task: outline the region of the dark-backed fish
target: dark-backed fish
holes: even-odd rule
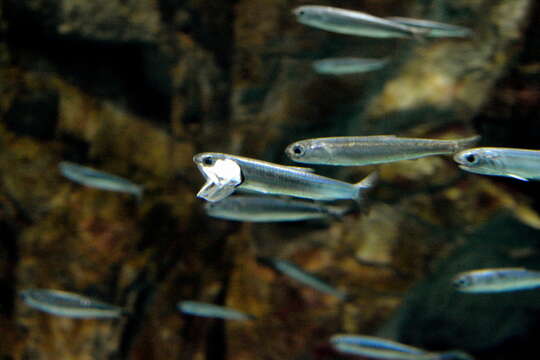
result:
[[[479,140],[479,136],[456,140],[442,140],[400,137],[392,135],[377,135],[373,136],[339,137],[318,138],[303,140],[292,143],[286,148],[285,152],[291,160],[302,163],[331,165],[354,166],[376,164],[415,159],[428,156],[446,154],[452,154],[463,149],[473,147]]]
[[[74,163],[64,161],[59,163],[59,170],[66,178],[83,185],[109,191],[121,192],[133,194],[139,201],[142,197],[143,191],[143,187],[123,178]]]
[[[307,5],[294,8],[293,13],[299,22],[306,25],[332,32],[352,35],[379,38],[414,38],[421,37],[428,31],[414,27],[410,27],[401,23],[378,17],[362,12],[326,6]]]
[[[387,17],[386,19],[411,27],[426,30],[425,36],[434,38],[453,37],[468,37],[472,35],[472,31],[468,28],[460,26],[427,20],[410,18],[400,17]]]
[[[207,303],[195,301],[181,301],[177,303],[177,308],[180,312],[196,316],[215,318],[219,318],[227,320],[237,320],[241,321],[252,320],[255,318],[254,316],[237,310],[225,307]]]
[[[510,177],[524,181],[540,179],[540,151],[523,149],[495,147],[483,147],[468,149],[455,154],[454,159],[459,165],[461,169],[474,173],[485,175]]]
[[[383,68],[388,63],[388,59],[374,59],[350,57],[341,57],[339,58],[329,58],[317,60],[312,63],[313,68],[316,72],[321,74],[340,75],[359,73],[374,71]]]
[[[29,289],[20,292],[21,297],[24,302],[31,307],[55,315],[74,318],[84,318],[88,319],[95,318],[116,318],[126,314],[122,308],[87,297],[72,293],[58,290],[42,289]]]
[[[486,269],[463,272],[455,276],[452,282],[453,286],[458,290],[462,292],[475,293],[484,293],[507,292],[532,289],[540,287],[540,271],[530,270],[523,268],[491,268]]]
[[[214,169],[216,162],[226,160],[235,162],[241,171],[241,183],[235,186],[236,188],[268,194],[282,195],[319,200],[353,199],[359,201],[365,192],[374,186],[377,179],[376,173],[372,173],[358,183],[352,184],[322,176],[314,174],[308,169],[279,165],[259,160],[220,153],[202,153],[194,156],[194,161],[203,174],[209,168]],[[208,198],[199,192],[197,196],[202,197],[209,201],[218,201],[216,197]],[[228,177],[228,173],[222,177]]]

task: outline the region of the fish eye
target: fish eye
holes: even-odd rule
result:
[[[303,156],[305,152],[305,150],[303,146],[299,145],[295,145],[292,147],[292,151],[295,155],[299,156]]]
[[[473,154],[469,154],[465,156],[465,160],[470,163],[475,163],[477,159],[475,155]]]
[[[212,157],[208,156],[209,157],[205,157],[202,159],[202,163],[205,165],[210,166],[214,164],[214,159]]]

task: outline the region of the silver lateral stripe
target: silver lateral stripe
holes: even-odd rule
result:
[[[104,190],[134,194],[138,199],[142,199],[143,190],[141,186],[123,178],[74,163],[64,161],[59,163],[59,169],[62,175],[71,180],[80,184],[87,186]]]
[[[177,308],[180,312],[196,316],[215,318],[219,318],[229,320],[237,320],[241,321],[252,320],[255,318],[254,316],[237,310],[225,307],[207,303],[195,301],[181,301],[177,303]]]
[[[359,73],[374,71],[383,68],[388,63],[388,59],[372,59],[348,57],[342,57],[340,58],[333,58],[321,59],[313,62],[312,65],[315,71],[320,74],[341,75]]]
[[[290,159],[297,162],[312,164],[350,166],[356,166],[376,164],[415,159],[428,156],[447,154],[452,154],[456,152],[476,145],[480,138],[476,136],[468,138],[453,140],[443,140],[399,137],[392,135],[376,135],[372,136],[356,136],[317,138],[298,141],[291,144],[286,148],[285,152]]]
[[[523,268],[490,268],[486,269],[469,271],[460,273],[453,278],[452,284],[458,291],[472,293],[485,293],[508,292],[523,290],[534,289],[540,287],[540,271],[530,270]]]
[[[485,175],[509,177],[524,181],[540,179],[540,151],[535,150],[495,147],[480,147],[464,150],[454,155],[454,159],[459,165],[460,169],[470,172]]]
[[[468,37],[472,35],[471,29],[461,26],[448,24],[444,23],[421,19],[417,19],[401,17],[387,17],[386,19],[400,23],[407,26],[428,30],[430,30],[426,33],[426,37],[438,38],[445,37]]]
[[[29,306],[42,311],[55,315],[74,318],[116,318],[121,316],[125,313],[121,307],[114,306],[91,298],[68,292],[58,290],[42,289],[29,289],[20,292],[22,300]]]

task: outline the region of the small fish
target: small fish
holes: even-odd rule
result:
[[[353,166],[376,164],[415,159],[433,155],[450,154],[475,145],[479,140],[479,136],[456,140],[437,140],[399,137],[392,135],[376,135],[374,136],[342,137],[314,138],[295,142],[289,145],[285,151],[290,159],[297,162],[313,164]]]
[[[243,321],[256,319],[253,315],[249,314],[233,309],[225,307],[207,303],[195,301],[181,301],[177,303],[177,308],[180,312],[196,316],[204,317],[219,318],[227,320],[236,320]]]
[[[129,193],[133,194],[138,200],[142,199],[143,190],[142,186],[136,184],[126,179],[74,163],[64,161],[59,163],[59,170],[66,178],[83,185],[104,190]]]
[[[193,160],[204,175],[210,169],[214,169],[217,161],[233,161],[241,171],[240,176],[241,182],[233,187],[230,192],[234,191],[234,187],[241,189],[267,194],[285,195],[316,200],[326,200],[349,199],[360,201],[365,192],[373,187],[377,179],[376,173],[372,173],[358,183],[352,184],[329,178],[311,173],[311,169],[305,169],[294,167],[279,165],[263,161],[220,153],[202,153],[194,156]],[[201,192],[196,195],[210,201],[217,201],[223,199],[223,196],[218,199],[201,196]],[[228,174],[222,176],[227,178]]]
[[[83,318],[87,319],[96,318],[118,318],[127,313],[121,308],[91,298],[68,292],[56,290],[42,289],[29,289],[20,292],[22,300],[29,306],[48,313],[55,315],[73,318]]]
[[[427,37],[437,38],[446,37],[468,37],[472,35],[472,31],[468,28],[460,26],[442,23],[428,20],[408,18],[402,17],[388,17],[385,19],[392,21],[411,27],[420,29],[424,29],[428,31],[425,35]]]
[[[407,345],[397,342],[390,340],[372,336],[361,335],[345,334],[338,334],[331,337],[330,342],[333,344],[337,344],[341,343],[361,346],[394,351],[412,354],[424,354],[427,352],[425,350]]]
[[[206,213],[213,217],[230,220],[252,222],[272,222],[297,221],[315,219],[338,218],[344,215],[349,208],[325,205],[307,201],[275,198],[266,196],[262,197],[250,196],[232,196],[218,202],[208,202],[205,206]]]
[[[268,266],[285,275],[290,277],[303,284],[309,286],[318,291],[332,295],[343,301],[347,300],[348,295],[345,293],[336,289],[298,267],[298,266],[290,262],[283,260],[272,258],[257,257],[258,263]]]
[[[482,147],[464,150],[454,155],[454,160],[458,163],[460,168],[470,172],[484,175],[501,176],[511,177],[522,181],[535,180],[540,180],[540,151],[536,150],[517,149],[513,148]]]
[[[493,268],[489,269],[477,270],[460,273],[453,278],[452,284],[458,291],[472,293],[484,293],[507,292],[532,289],[540,287],[540,271],[528,270],[524,268]]]
[[[307,5],[298,7],[293,10],[298,22],[307,25],[332,32],[360,36],[379,38],[416,38],[421,37],[428,32],[427,30],[410,27],[401,23],[374,16],[358,11],[347,10],[339,8],[324,6]]]
[[[318,60],[313,62],[312,65],[314,69],[317,73],[324,74],[340,75],[367,72],[381,69],[388,63],[388,59],[373,59],[349,57],[343,57],[341,58],[330,58]]]

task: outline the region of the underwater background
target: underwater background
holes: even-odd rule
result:
[[[448,281],[458,272],[480,268],[520,266],[540,270],[540,184],[507,178],[481,176],[461,171],[449,155],[364,167],[314,167],[318,173],[353,183],[379,168],[380,181],[361,210],[338,220],[267,224],[235,222],[210,218],[196,194],[205,181],[191,159],[197,153],[211,151],[240,155],[294,166],[283,151],[290,142],[311,137],[386,134],[431,138],[460,138],[479,133],[482,145],[540,149],[540,3],[532,0],[327,0],[316,3],[284,0],[92,0],[1,0],[0,17],[0,359],[284,359],[321,360],[349,358],[332,350],[327,339],[338,332],[376,335],[434,351],[459,348],[480,360],[537,358],[540,333],[540,290],[472,296],[454,291]],[[309,4],[336,6],[382,16],[402,16],[433,20],[468,27],[474,32],[470,38],[440,39],[374,39],[330,33],[298,24],[291,10]],[[72,291],[125,307],[131,315],[115,320],[85,320],[56,317],[27,307],[17,293],[30,287]],[[91,189],[69,181],[57,171],[60,161],[70,161],[121,176],[144,186],[142,202],[126,194]],[[258,263],[256,257],[275,257],[289,260],[351,295],[347,302],[302,285]],[[374,72],[343,76],[319,75],[310,66],[314,60],[338,55],[390,59],[389,66]],[[179,300],[196,300],[228,306],[255,315],[256,321],[237,322],[187,316],[176,309]]]

